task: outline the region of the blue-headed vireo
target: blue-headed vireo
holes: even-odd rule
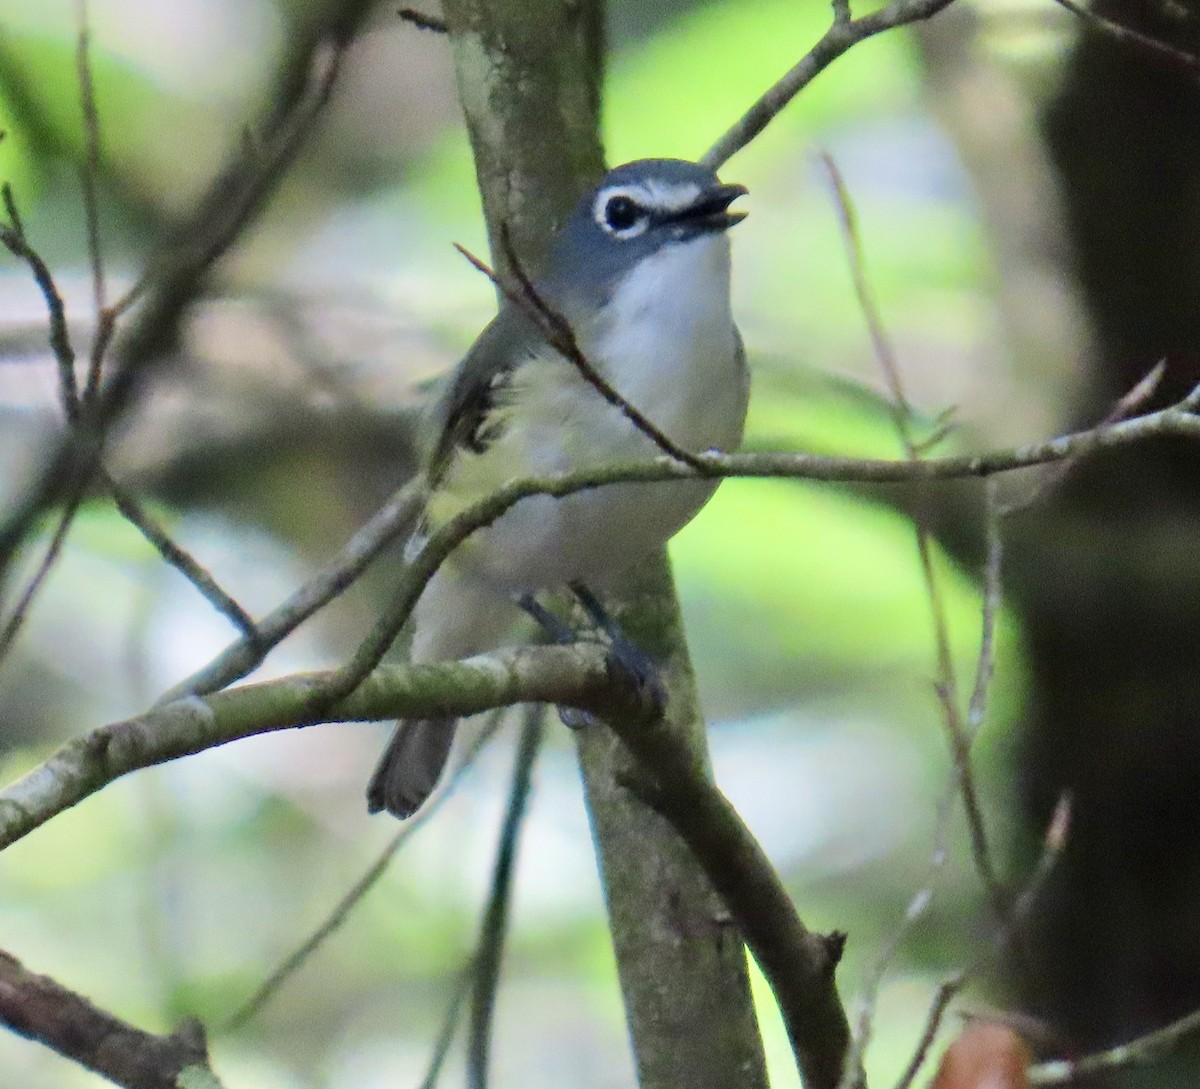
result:
[[[731,315],[729,227],[743,217],[728,208],[746,189],[721,183],[712,170],[692,162],[665,159],[636,161],[613,169],[580,202],[551,244],[546,273],[534,284],[537,297],[568,322],[582,355],[607,382],[677,445],[687,451],[735,450],[742,438],[749,389],[743,348]],[[656,456],[660,448],[585,380],[579,369],[549,343],[529,309],[509,301],[482,332],[451,377],[433,412],[434,437],[425,466],[432,492],[411,549],[433,528],[511,479],[553,474]],[[579,582],[602,591],[606,582],[662,545],[695,515],[715,490],[716,480],[651,484],[615,483],[562,498],[527,497],[456,550],[429,583],[414,609],[413,662],[456,659],[497,647],[521,615],[515,602],[536,591]],[[368,787],[369,809],[408,817],[431,794],[447,762],[456,724],[449,718],[400,721]]]

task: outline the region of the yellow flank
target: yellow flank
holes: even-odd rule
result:
[[[597,406],[588,405],[589,427],[585,433],[578,419],[581,398],[596,397],[601,420],[611,411],[596,391],[588,387],[570,362],[558,354],[548,352],[521,365],[500,402],[493,407],[490,416],[496,423],[497,435],[480,454],[462,447],[456,450],[428,502],[427,514],[429,529],[434,529],[516,478],[551,474],[616,460],[631,437],[628,422],[614,416],[609,427],[597,426]]]

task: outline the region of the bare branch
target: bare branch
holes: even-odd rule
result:
[[[706,152],[701,161],[715,171],[758,135],[793,98],[830,64],[860,42],[882,32],[931,17],[950,5],[954,0],[897,0],[880,10],[857,19],[844,19],[849,7],[836,0],[834,21],[828,30],[803,58],[754,103],[741,119]]]
[[[58,520],[57,525],[40,563],[16,602],[10,615],[0,630],[0,664],[6,658],[27,618],[34,601],[41,590],[58,560],[83,498],[82,489],[76,488],[69,496]]]
[[[858,305],[867,325],[873,349],[889,394],[889,405],[896,431],[907,456],[912,460],[917,459],[917,449],[912,430],[912,408],[905,392],[899,362],[886,330],[867,275],[863,247],[858,229],[857,212],[841,171],[828,151],[819,148],[818,156],[830,181]]]
[[[244,608],[225,591],[205,568],[167,534],[132,495],[102,470],[102,479],[119,511],[143,536],[155,549],[166,563],[181,573],[208,602],[242,632],[244,638],[252,644],[258,641],[259,633],[254,621]]]
[[[937,674],[935,689],[965,811],[976,869],[986,888],[991,907],[1002,926],[1008,912],[1007,899],[996,874],[969,758],[972,739],[961,713],[958,686],[941,586],[934,563],[934,542],[923,511],[918,507],[913,518],[918,560],[929,603],[936,652]],[[821,159],[832,184],[856,294],[888,392],[895,429],[910,462],[921,460],[912,429],[912,409],[905,392],[899,362],[885,329],[866,271],[856,211],[843,177],[832,157],[822,150]]]
[[[641,723],[613,717],[604,722],[654,778],[655,792],[644,799],[666,818],[694,854],[716,892],[720,896],[773,991],[805,1085],[811,1089],[833,1089],[840,1084],[850,1039],[849,1027],[836,990],[835,972],[846,938],[842,933],[820,935],[805,928],[780,878],[761,847],[729,801],[661,720]]]
[[[8,225],[0,225],[0,242],[15,257],[27,264],[45,301],[49,316],[49,342],[58,370],[60,400],[67,420],[74,421],[78,413],[78,390],[74,367],[75,356],[69,333],[64,304],[49,268],[27,239],[11,188],[7,182],[0,186],[0,194],[8,220]],[[0,561],[0,574],[4,564]]]
[[[1096,426],[1100,428],[1107,427],[1129,418],[1142,409],[1153,396],[1166,372],[1166,360],[1160,360],[1127,392],[1116,403],[1113,407]],[[1032,487],[1027,492],[1009,499],[1000,507],[999,513],[1005,517],[1034,506],[1044,498],[1046,494],[1061,484],[1074,469],[1082,455],[1065,459],[1061,462],[1047,468]],[[1197,404],[1197,390],[1194,389],[1181,404],[1189,411],[1194,410]]]
[[[725,902],[775,990],[798,1057],[812,1085],[824,1089],[838,1084],[848,1032],[832,979],[843,938],[814,935],[804,928],[769,861],[731,806],[669,734],[654,726],[654,699],[613,687],[606,651],[597,645],[580,644],[568,647],[521,648],[456,663],[381,668],[327,714],[329,721],[405,717],[432,713],[463,716],[502,704],[531,701],[560,704],[593,712],[616,725],[624,744],[656,775],[662,808],[693,851]],[[203,698],[189,697],[127,721],[100,728],[75,741],[0,794],[0,847],[8,845],[123,774],[247,736],[312,723],[313,694],[329,691],[330,675],[315,674],[238,688]]]
[[[1200,421],[1188,411],[1200,394],[1200,387],[1177,405],[1124,422],[1013,450],[916,461],[877,461],[798,454],[703,455],[708,473],[722,477],[778,477],[887,483],[990,476],[1009,470],[1060,461],[1097,450],[1167,434],[1200,436]],[[343,671],[303,681],[304,699],[328,698],[331,678],[343,683],[393,639],[425,582],[449,552],[474,531],[494,521],[521,499],[537,494],[563,496],[618,481],[647,482],[687,479],[695,475],[689,467],[663,458],[548,478],[510,482],[486,499],[464,511],[434,533],[410,567],[390,611],[371,644],[360,649],[360,661]],[[255,647],[243,638],[171,695],[214,691],[254,668],[276,642],[352,580],[385,542],[404,530],[413,510],[420,507],[420,484],[404,489],[349,545],[343,558],[258,625],[262,643]],[[0,827],[16,830],[0,834],[1,847],[123,773],[206,747],[203,739],[184,739],[167,730],[165,750],[148,752],[144,763],[117,762],[111,774],[94,782],[79,782],[78,770],[70,764],[72,782],[66,789],[50,791],[59,800],[47,803],[40,793],[55,784],[45,782],[35,792],[41,799],[35,813],[23,814],[24,787],[0,795]],[[218,738],[212,745],[257,732],[249,722],[232,735]],[[391,711],[381,717],[404,717],[404,711]],[[267,729],[299,724],[293,721],[263,728]],[[550,695],[547,702],[570,702]],[[14,813],[4,803],[19,802]],[[159,710],[181,707],[177,701]],[[86,737],[73,745],[87,745]]]
[[[1200,1031],[1200,1010],[1196,1010],[1161,1028],[1120,1045],[1075,1059],[1052,1060],[1036,1064],[1029,1069],[1030,1084],[1040,1085],[1073,1084],[1091,1075],[1126,1066],[1145,1063],[1159,1057],[1177,1045],[1186,1037]]]
[[[188,695],[201,695],[219,690],[252,672],[273,648],[297,627],[354,582],[387,545],[409,532],[424,504],[424,480],[414,480],[406,484],[350,540],[337,558],[315,577],[258,623],[256,639],[242,638],[232,643],[208,665],[166,693],[159,702],[159,706]]]
[[[967,978],[962,974],[955,974],[942,982],[936,991],[934,1000],[927,1015],[926,1022],[913,1055],[897,1083],[895,1089],[909,1089],[920,1072],[950,1004],[965,984]]]
[[[1003,543],[999,525],[1004,511],[1000,503],[997,477],[987,479],[985,486],[985,527],[986,553],[981,583],[983,604],[981,623],[980,646],[977,658],[975,681],[968,704],[965,725],[968,744],[972,744],[982,727],[986,712],[988,694],[995,669],[995,635],[1002,599]]]
[[[1018,927],[1026,920],[1066,844],[1070,824],[1071,806],[1069,795],[1061,795],[1044,834],[1042,851],[1034,871],[1014,904],[1003,925],[997,927],[991,936],[990,949],[981,954],[967,967],[944,980],[937,990],[927,1015],[925,1027],[912,1057],[896,1089],[909,1089],[919,1072],[949,1004],[970,978],[979,971],[989,954],[1001,949],[1016,937]]]
[[[318,723],[312,712],[314,700],[325,696],[336,673],[308,673],[236,688],[202,697],[186,697],[127,720],[99,727],[63,746],[56,754],[0,792],[0,850],[10,845],[56,815],[128,773],[251,736]],[[459,718],[519,702],[554,703],[606,716],[620,714],[636,725],[659,713],[652,695],[613,685],[607,653],[599,645],[582,643],[566,647],[515,648],[458,662],[381,667],[349,696],[326,710],[323,722],[385,720],[435,714]]]
[[[198,1023],[189,1020],[168,1037],[142,1031],[104,1011],[48,977],[32,974],[13,956],[0,951],[0,1021],[14,1031],[44,1045],[84,1067],[128,1089],[178,1089],[186,1077],[188,1085],[221,1089],[210,1067],[203,1032]]]
[[[988,477],[1011,470],[1052,463],[1160,435],[1173,434],[1200,437],[1200,420],[1189,413],[1200,392],[1199,386],[1185,400],[1169,408],[1108,427],[1102,427],[1011,450],[913,461],[852,459],[797,453],[702,454],[706,477],[786,478],[882,484]],[[370,672],[372,662],[378,662],[405,622],[420,591],[446,556],[472,533],[496,520],[521,499],[536,495],[564,496],[612,483],[673,481],[697,476],[690,467],[661,457],[657,460],[616,464],[552,477],[512,481],[464,511],[433,534],[408,569],[374,632],[339,674],[339,690]],[[214,691],[249,673],[281,639],[358,576],[385,544],[406,531],[423,504],[423,481],[410,482],[354,539],[338,561],[259,623],[260,642],[255,647],[240,639],[202,670],[167,694],[161,703],[185,695]]]
[[[1113,39],[1134,47],[1139,51],[1153,56],[1194,79],[1200,77],[1200,58],[1190,53],[1145,33],[1125,26],[1076,0],[1054,0],[1061,6],[1084,21],[1089,26]]]
[[[918,558],[933,623],[938,676],[936,687],[940,709],[953,757],[953,773],[948,790],[937,807],[934,843],[928,877],[912,898],[902,921],[869,972],[862,996],[852,1051],[842,1085],[848,1087],[851,1071],[862,1065],[871,1038],[878,995],[887,972],[910,932],[932,905],[935,883],[948,857],[947,842],[956,793],[961,793],[968,817],[975,862],[1001,926],[1006,918],[1007,906],[994,873],[970,765],[970,750],[975,733],[962,717],[945,610],[933,558],[933,538],[919,507],[913,519]],[[854,203],[835,160],[822,149],[820,157],[831,183],[857,298],[888,393],[895,430],[910,463],[921,461],[921,449],[912,430],[912,409],[905,392],[899,362],[885,327],[867,274]],[[989,539],[988,575],[997,580],[985,589],[980,653],[971,707],[977,702],[980,719],[992,668],[993,629],[999,604],[999,566],[1000,546],[993,480],[987,482],[989,529],[997,531]],[[938,1019],[956,989],[944,984]],[[927,1032],[931,1041],[936,1025]]]
[[[96,101],[90,54],[91,34],[87,0],[76,0],[77,41],[76,62],[85,145],[85,156],[80,168],[81,186],[83,197],[87,243],[92,275],[94,304],[98,329],[91,351],[84,395],[85,400],[93,399],[99,387],[103,357],[112,331],[103,336],[100,331],[107,309],[107,293],[101,239],[97,193],[97,180],[101,155],[101,127]]]
[[[449,1003],[436,1039],[425,1078],[421,1082],[420,1089],[435,1089],[449,1051],[467,999],[471,993],[475,974],[475,957],[473,954],[460,971]]]

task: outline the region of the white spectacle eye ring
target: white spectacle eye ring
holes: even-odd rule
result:
[[[608,188],[598,193],[593,210],[594,219],[605,232],[621,240],[633,238],[645,232],[650,222],[649,212],[629,190],[621,188]]]

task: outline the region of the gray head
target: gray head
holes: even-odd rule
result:
[[[673,159],[645,159],[624,164],[609,171],[597,186],[585,194],[553,243],[547,287],[554,295],[586,285],[589,294],[608,294],[617,280],[639,262],[666,246],[681,244],[727,229],[746,215],[728,210],[730,203],[747,192],[744,186],[723,184],[711,169],[696,163]]]

